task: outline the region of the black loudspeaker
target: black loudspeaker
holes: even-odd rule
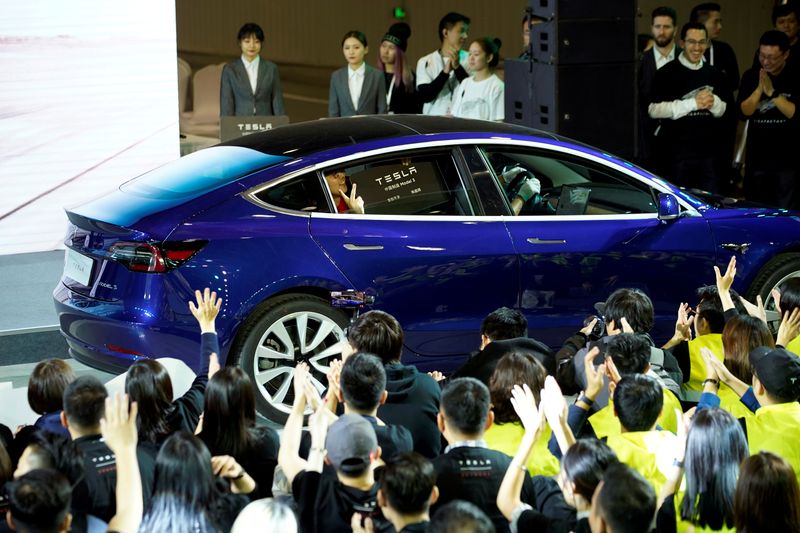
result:
[[[562,20],[571,19],[579,20],[584,19],[600,19],[631,18],[636,15],[637,5],[636,0],[529,0],[529,7],[533,15],[546,19],[558,19]]]
[[[636,143],[635,124],[636,75],[634,62],[611,64],[559,65],[533,63],[526,60],[505,60],[505,121],[563,135],[628,159],[634,156]]]
[[[636,152],[637,91],[636,0],[529,0],[528,12],[545,20],[531,26],[531,60],[505,60],[505,121],[563,135],[627,158],[632,158]]]
[[[632,14],[629,18],[611,19],[592,19],[570,20],[557,19],[533,25],[531,31],[532,56],[534,61],[542,63],[556,63],[561,65],[576,64],[633,62],[636,57],[636,33],[635,20]]]

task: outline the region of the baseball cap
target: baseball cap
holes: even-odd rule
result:
[[[781,398],[790,398],[796,401],[800,396],[800,358],[783,348],[771,348],[762,346],[754,349],[750,352],[750,361],[756,375],[769,394]]]
[[[377,450],[378,446],[375,432],[370,422],[360,415],[346,414],[337,419],[329,428],[326,440],[327,457],[336,471],[349,476],[357,476],[366,471],[371,461],[371,454]]]

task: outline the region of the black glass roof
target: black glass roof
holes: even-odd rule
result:
[[[435,116],[415,115],[372,115],[367,116],[340,118],[329,118],[289,125],[227,141],[220,145],[246,147],[268,154],[298,157],[328,149],[373,140],[403,137],[420,134],[465,132],[530,135],[556,138],[556,136],[526,127],[494,122]]]

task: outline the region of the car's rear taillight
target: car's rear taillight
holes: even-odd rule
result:
[[[130,270],[138,272],[155,273],[166,272],[175,269],[195,255],[208,242],[203,240],[193,240],[191,241],[169,241],[161,243],[134,242],[122,241],[114,243],[109,249],[108,258],[120,263]]]

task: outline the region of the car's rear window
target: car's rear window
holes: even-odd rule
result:
[[[166,164],[123,184],[121,188],[124,192],[150,198],[169,200],[194,197],[233,182],[241,177],[254,171],[286,161],[288,157],[271,155],[247,148],[231,146],[217,146],[198,151]]]

